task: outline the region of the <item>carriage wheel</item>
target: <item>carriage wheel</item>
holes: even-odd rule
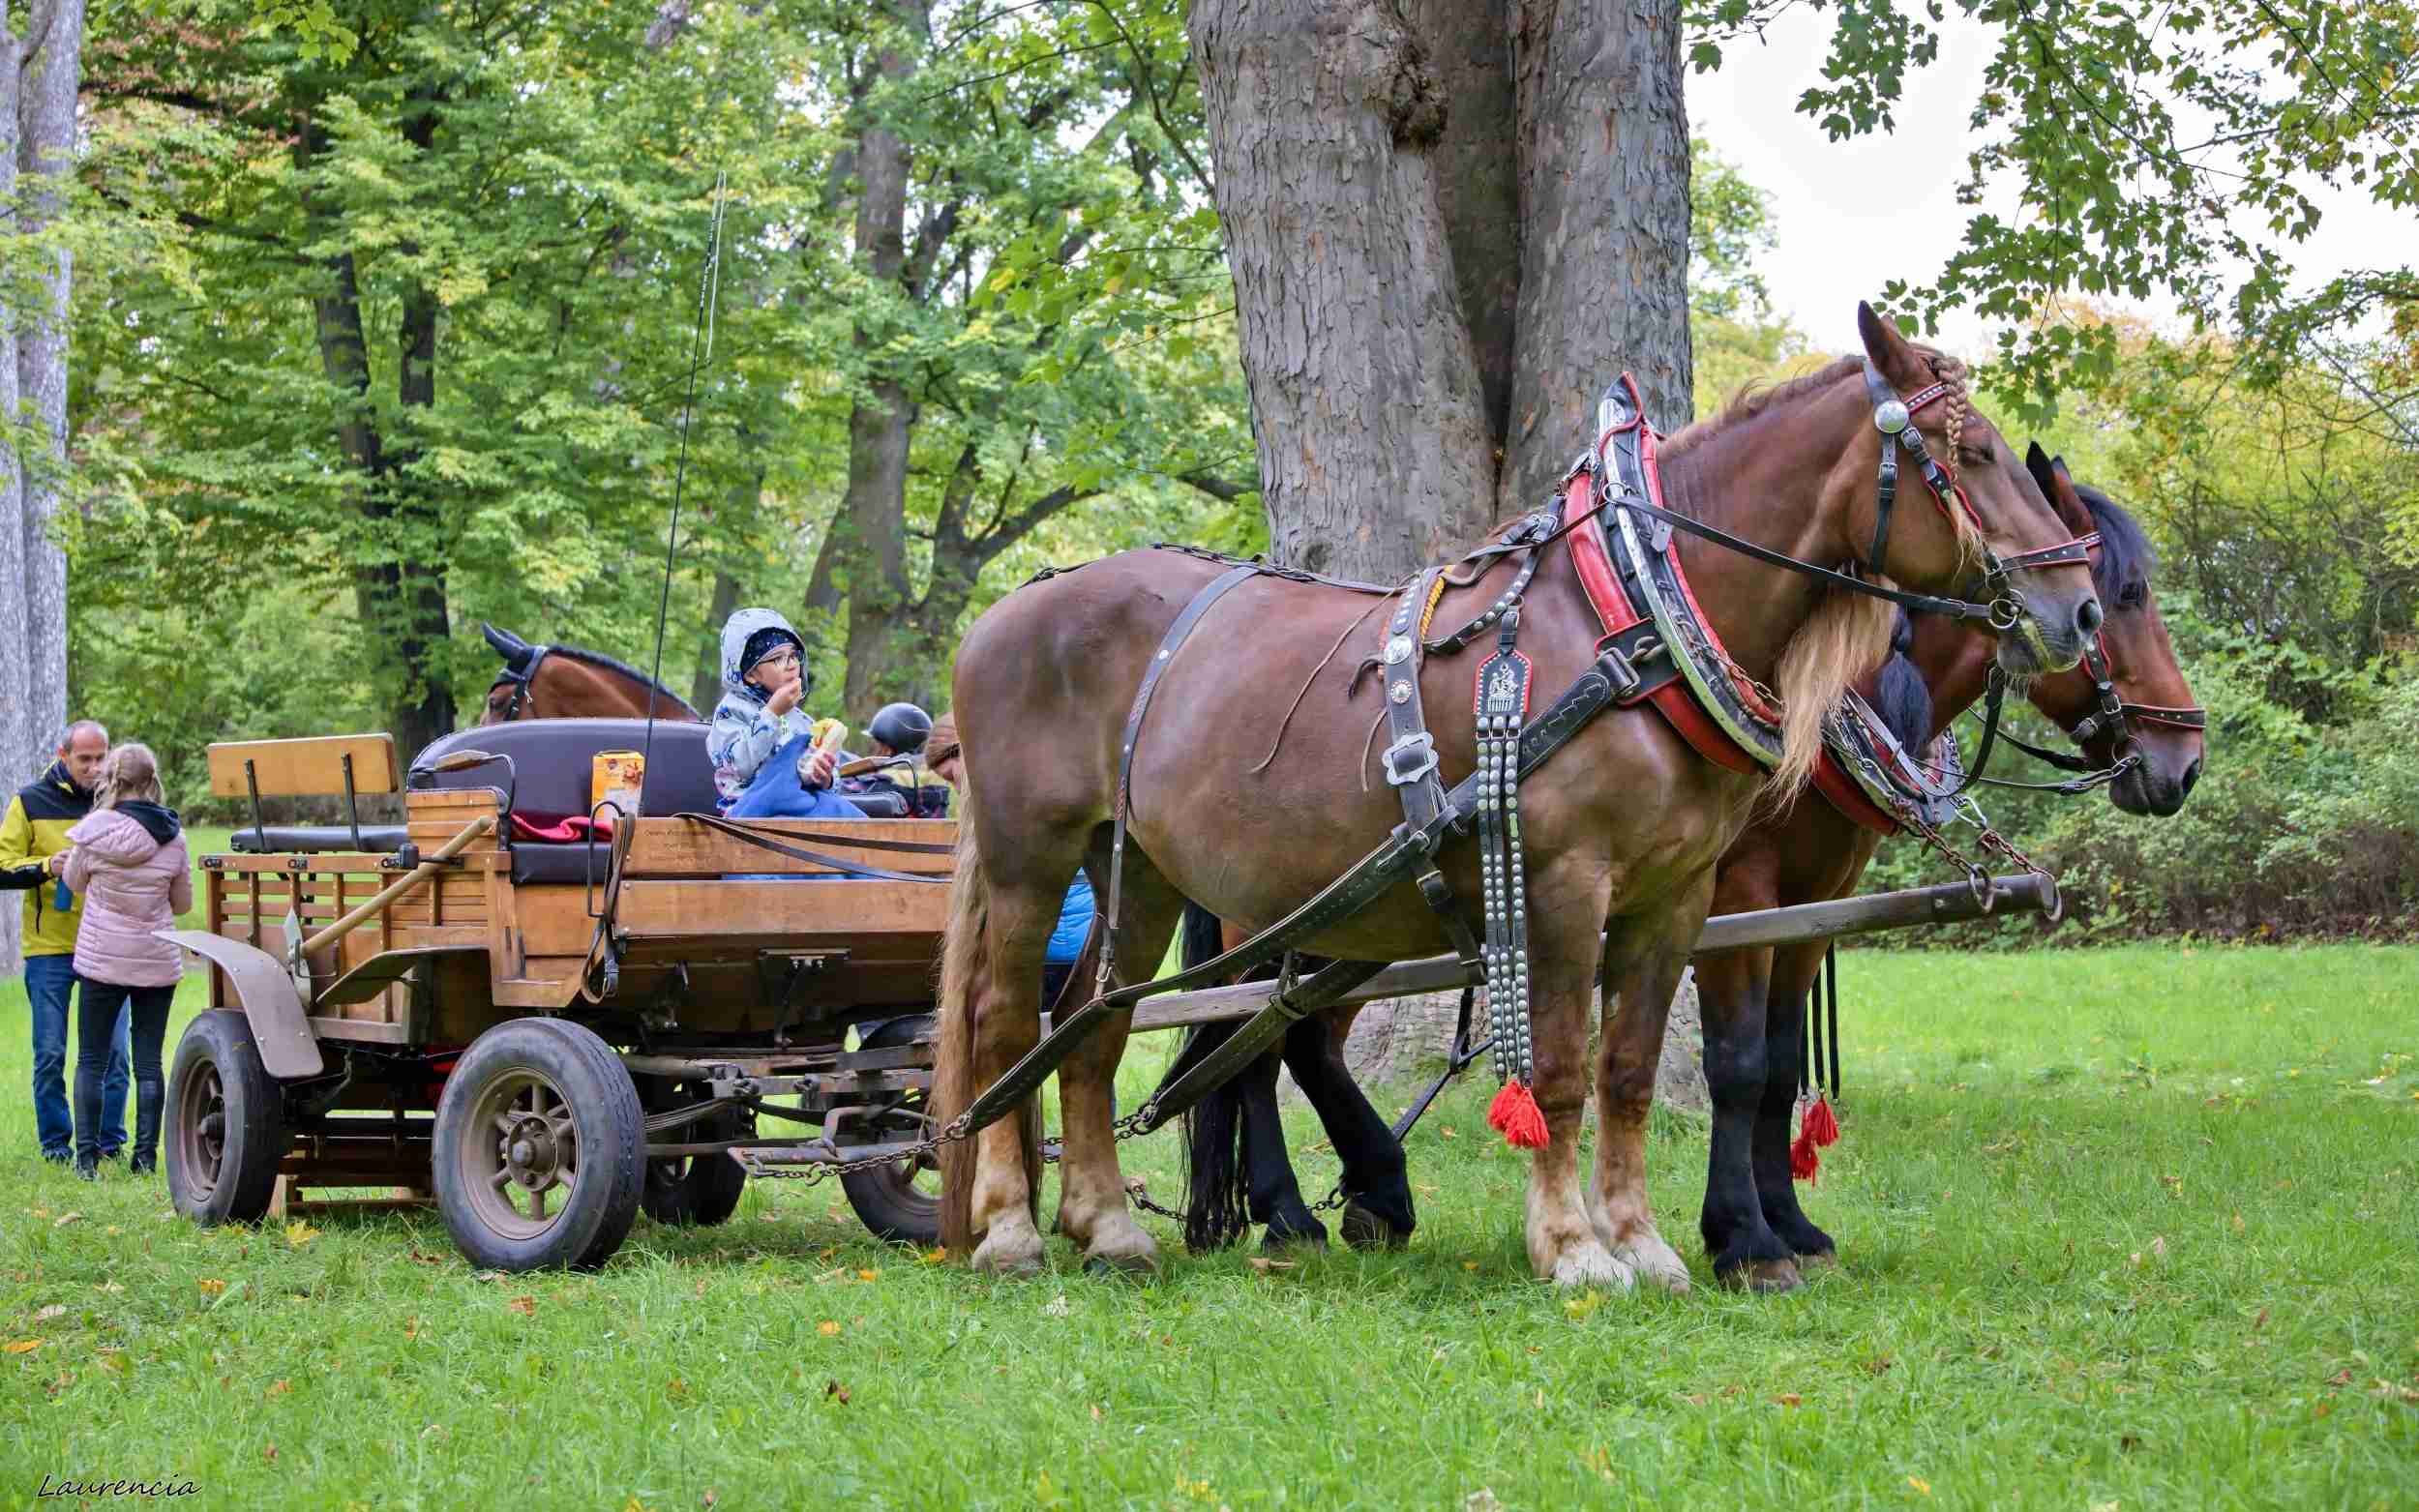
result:
[[[250,1023],[242,1013],[213,1009],[194,1018],[180,1042],[164,1097],[167,1110],[166,1172],[172,1202],[179,1212],[204,1226],[257,1222],[270,1206],[280,1165],[291,1142],[284,1126],[283,1092],[262,1062]]]
[[[930,1156],[904,1160],[843,1174],[840,1179],[849,1203],[869,1230],[881,1240],[926,1246],[937,1244],[940,1236],[940,1186],[938,1163]],[[928,1138],[930,1131],[924,1091],[909,1092],[899,1106],[876,1120],[850,1120],[834,1141],[843,1150],[852,1144]],[[920,1015],[887,1022],[862,1038],[861,1050],[887,1049],[929,1041],[934,1030],[934,1017]]]
[[[744,1191],[746,1172],[725,1153],[648,1160],[640,1202],[646,1215],[658,1224],[710,1226],[725,1223],[736,1210]],[[745,1111],[734,1107],[694,1123],[672,1138],[694,1142],[746,1139],[751,1132],[752,1118]],[[706,1092],[696,1083],[684,1082],[665,1085],[668,1108],[702,1101]]]
[[[509,1271],[601,1265],[619,1247],[637,1214],[642,1183],[643,1113],[632,1078],[614,1053],[591,1031],[563,1020],[535,1018],[508,1022],[482,1034],[461,1057],[440,1098],[434,1128],[434,1176],[439,1206],[461,1252],[479,1266]]]

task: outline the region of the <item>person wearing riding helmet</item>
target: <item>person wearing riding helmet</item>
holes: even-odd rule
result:
[[[930,716],[918,705],[902,701],[886,705],[872,718],[867,730],[870,757],[890,762],[873,771],[867,780],[884,783],[902,794],[911,816],[938,817],[946,815],[948,788],[941,778],[921,760],[936,727]]]
[[[756,785],[777,750],[802,741],[810,743],[823,728],[823,722],[809,720],[798,707],[812,686],[804,665],[803,641],[780,612],[751,607],[732,613],[721,634],[724,693],[712,715],[707,742],[721,810],[728,812]],[[830,788],[837,763],[829,752],[818,752],[800,763],[800,786],[809,791]]]

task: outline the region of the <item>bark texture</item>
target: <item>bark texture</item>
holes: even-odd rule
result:
[[[1283,563],[1389,581],[1493,523],[1494,450],[1475,350],[1461,309],[1431,153],[1446,126],[1448,104],[1422,46],[1389,0],[1198,0],[1190,17],[1216,169],[1216,202],[1225,227],[1272,551]]]
[[[27,700],[13,695],[32,686],[27,557],[28,544],[22,466],[14,440],[0,444],[0,801],[26,778],[36,751]],[[22,47],[8,8],[0,5],[0,203],[12,201],[16,188]],[[16,322],[12,311],[0,313],[0,424],[14,424],[19,408]],[[19,968],[21,908],[0,904],[0,971],[13,976]]]

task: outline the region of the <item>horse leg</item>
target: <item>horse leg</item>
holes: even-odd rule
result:
[[[1358,1008],[1342,1008],[1304,1021],[1291,1027],[1284,1043],[1284,1059],[1320,1119],[1341,1162],[1346,1203],[1339,1228],[1346,1242],[1356,1248],[1402,1248],[1417,1228],[1404,1153],[1387,1122],[1369,1101],[1343,1059],[1343,1046]]]
[[[1768,1077],[1766,1004],[1771,952],[1751,949],[1699,960],[1696,979],[1703,1023],[1704,1064],[1713,1110],[1707,1186],[1699,1226],[1718,1282],[1758,1291],[1783,1291],[1800,1284],[1790,1250],[1768,1226],[1752,1168],[1752,1151]]]
[[[1327,1231],[1304,1201],[1288,1151],[1276,1088],[1279,1057],[1273,1050],[1251,1064],[1234,1082],[1242,1115],[1242,1148],[1249,1188],[1249,1217],[1266,1226],[1263,1249],[1272,1253],[1302,1242],[1323,1250],[1327,1245]]]
[[[1599,955],[1597,922],[1606,916],[1611,882],[1600,859],[1570,856],[1547,865],[1531,877],[1531,896],[1557,900],[1556,906],[1534,909],[1530,921],[1533,1040],[1535,1068],[1532,1089],[1547,1129],[1547,1145],[1533,1152],[1524,1226],[1527,1252],[1537,1276],[1566,1286],[1608,1285],[1627,1290],[1633,1286],[1633,1270],[1601,1241],[1592,1222],[1576,1158],[1588,1086],[1588,1017]]]
[[[1115,1076],[1130,1030],[1131,1013],[1113,1016],[1060,1067],[1062,1151],[1058,1229],[1082,1246],[1089,1266],[1120,1271],[1155,1274],[1159,1267],[1157,1244],[1132,1216],[1116,1151]],[[1124,865],[1121,914],[1113,942],[1118,966],[1113,986],[1150,979],[1165,956],[1180,916],[1182,901],[1153,865],[1129,842]],[[1086,864],[1097,898],[1108,898],[1109,861],[1105,843],[1095,845]]]
[[[994,1084],[1038,1040],[1038,993],[1042,954],[1059,914],[1064,888],[979,875],[972,882],[984,896],[973,927],[979,937],[962,943],[955,922],[943,967],[942,1010],[945,1022],[960,990],[970,998],[963,1011],[971,1015],[972,1089]],[[1039,1198],[1038,1110],[1029,1107],[989,1125],[976,1136],[963,1238],[943,1237],[952,1244],[979,1238],[969,1262],[974,1269],[1026,1274],[1041,1268],[1045,1243],[1034,1220]],[[962,843],[959,858],[960,888],[968,888],[971,849]],[[944,1163],[944,1210],[960,1163]],[[961,946],[971,959],[960,964]]]
[[[1765,1040],[1766,1082],[1754,1132],[1753,1166],[1756,1188],[1764,1219],[1781,1245],[1798,1257],[1802,1264],[1826,1265],[1837,1263],[1836,1242],[1803,1213],[1791,1165],[1792,1117],[1797,1099],[1799,1067],[1804,1049],[1804,1012],[1828,942],[1815,942],[1779,948],[1775,952]]]
[[[1624,942],[1620,953],[1608,957],[1605,975],[1604,1018],[1596,1082],[1599,1126],[1591,1206],[1596,1232],[1618,1261],[1675,1294],[1690,1290],[1686,1265],[1657,1230],[1646,1189],[1645,1142],[1668,1009],[1704,910],[1698,907],[1685,907],[1654,922],[1661,936]]]

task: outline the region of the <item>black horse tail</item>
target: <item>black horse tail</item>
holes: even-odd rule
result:
[[[1231,1246],[1248,1230],[1249,1217],[1242,1079],[1237,1078],[1207,1094],[1180,1118],[1186,1173],[1185,1240],[1188,1250],[1203,1253]],[[1182,964],[1189,969],[1222,953],[1222,925],[1215,915],[1188,901],[1181,922]],[[1173,1078],[1228,1040],[1239,1025],[1233,1021],[1199,1024],[1190,1030],[1169,1076]]]

